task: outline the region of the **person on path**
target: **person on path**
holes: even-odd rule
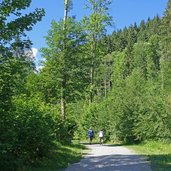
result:
[[[90,128],[88,131],[89,144],[92,144],[92,142],[94,135],[94,131]]]
[[[100,130],[99,134],[100,144],[103,144],[104,138],[104,131],[102,130]]]

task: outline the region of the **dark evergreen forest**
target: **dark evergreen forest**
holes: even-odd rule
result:
[[[31,0],[19,1],[21,0],[2,0],[0,3],[0,168],[6,168],[2,170],[17,169],[18,166],[33,163],[44,157],[48,156],[49,152],[54,148],[55,142],[64,143],[71,143],[73,139],[83,140],[87,139],[87,131],[91,126],[96,134],[99,130],[103,129],[105,133],[105,141],[119,142],[124,143],[137,143],[149,140],[160,140],[171,141],[171,24],[171,0],[169,0],[165,11],[163,17],[157,16],[146,21],[142,20],[139,26],[135,23],[121,30],[116,30],[110,35],[107,34],[106,27],[112,24],[112,18],[108,12],[108,8],[111,2],[110,0],[87,1],[87,5],[91,11],[91,15],[83,17],[82,21],[77,21],[74,17],[70,17],[69,13],[72,8],[72,4],[71,0],[65,1],[64,18],[59,21],[52,21],[51,26],[47,34],[46,39],[47,47],[42,47],[41,51],[43,60],[41,69],[37,70],[30,50],[32,45],[31,40],[27,39],[26,31],[31,30],[34,25],[41,20],[45,13],[43,9],[35,9],[34,12],[24,15],[20,11],[30,6]],[[11,15],[15,15],[17,19],[10,21],[6,20]]]

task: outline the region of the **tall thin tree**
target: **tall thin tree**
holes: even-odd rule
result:
[[[87,0],[87,5],[86,3],[87,8],[91,10],[91,13],[89,17],[84,17],[83,21],[85,30],[87,32],[87,36],[89,44],[89,50],[91,58],[90,61],[90,95],[89,99],[90,103],[92,103],[96,89],[95,82],[95,68],[97,68],[100,63],[100,55],[100,50],[98,44],[99,40],[105,35],[106,30],[106,26],[111,25],[112,18],[111,17],[108,13],[108,7],[111,3],[111,0]]]
[[[65,53],[63,58],[64,60],[64,69],[62,82],[61,91],[61,115],[63,121],[65,119],[66,107],[66,99],[65,101],[66,94],[65,96],[66,82],[65,67]],[[68,17],[68,13],[69,11],[72,7],[72,0],[64,0],[64,11],[63,26],[64,33],[66,29],[66,25]],[[63,49],[65,52],[66,46],[66,33],[65,36],[63,44]]]

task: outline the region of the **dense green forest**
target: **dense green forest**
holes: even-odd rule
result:
[[[171,135],[171,35],[171,0],[169,0],[165,11],[163,17],[157,16],[146,21],[142,20],[140,25],[134,24],[121,30],[115,30],[111,35],[107,34],[107,26],[112,25],[112,18],[108,12],[111,0],[87,0],[87,7],[91,12],[89,16],[83,17],[81,21],[77,21],[74,17],[70,17],[69,13],[72,8],[72,0],[64,0],[64,18],[59,21],[52,21],[46,40],[47,47],[42,47],[41,51],[42,57],[42,69],[37,70],[30,50],[32,45],[31,41],[27,37],[26,32],[31,30],[34,25],[41,20],[45,13],[43,9],[36,9],[31,13],[23,15],[20,11],[24,10],[30,6],[31,0],[19,1],[21,0],[2,0],[0,3],[0,167],[3,170],[9,170],[16,169],[20,166],[33,164],[43,158],[48,156],[55,146],[56,141],[63,144],[70,143],[74,139],[86,140],[87,136],[87,128],[92,127],[96,134],[100,129],[104,129],[106,141],[112,141],[126,143],[136,143],[148,140],[160,140],[171,141]],[[10,15],[16,16],[14,20],[7,20]]]

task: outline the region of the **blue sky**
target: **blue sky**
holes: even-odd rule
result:
[[[113,0],[113,3],[111,4],[109,12],[113,16],[114,26],[113,28],[109,28],[108,32],[110,33],[114,30],[122,28],[126,26],[128,26],[135,23],[135,21],[138,25],[143,18],[145,21],[149,18],[148,17],[152,18],[156,15],[163,16],[164,11],[167,5],[167,0]],[[27,12],[33,11],[36,8],[44,8],[46,13],[46,15],[42,20],[42,21],[36,24],[33,28],[33,30],[28,33],[29,38],[32,40],[34,48],[39,49],[46,46],[45,40],[44,36],[46,36],[48,31],[49,30],[51,25],[51,21],[54,20],[58,21],[61,18],[63,18],[63,1],[65,0],[32,0],[32,3],[29,9],[27,9]],[[84,4],[86,0],[73,0],[73,9],[70,13],[70,15],[75,15],[77,20],[80,20],[84,15],[89,14],[87,13],[89,12],[84,9]],[[40,53],[38,53],[37,57],[40,58]]]

